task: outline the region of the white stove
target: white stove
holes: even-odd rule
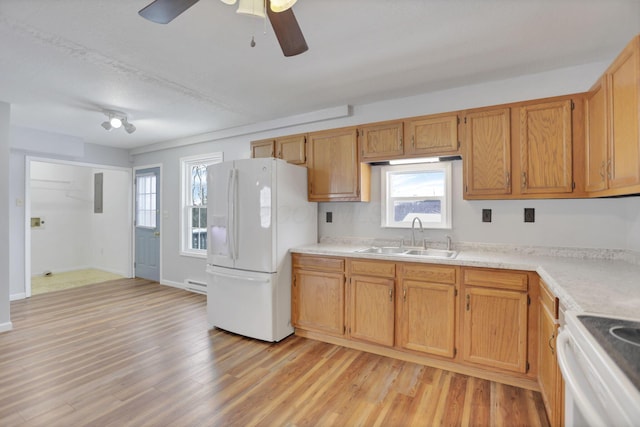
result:
[[[565,426],[604,426],[609,427],[640,426],[640,320],[620,318],[613,318],[601,315],[585,313],[577,313],[569,311],[565,313],[565,325],[558,337],[557,349],[558,361],[565,383]]]

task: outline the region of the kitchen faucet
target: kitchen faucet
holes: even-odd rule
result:
[[[416,220],[418,221],[421,233],[424,233],[422,221],[417,216],[413,218],[412,225],[412,233],[411,246],[416,246],[415,237],[415,226]],[[424,240],[423,242],[423,247],[424,245]]]

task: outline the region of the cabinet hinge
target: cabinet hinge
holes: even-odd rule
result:
[[[360,136],[360,132],[359,129],[356,129],[356,136],[359,137]]]
[[[528,361],[526,363],[526,371],[527,373],[530,369],[530,365]]]
[[[573,183],[572,181],[572,190],[575,190],[576,186],[575,180]]]
[[[460,124],[460,119],[461,118],[457,117],[457,124]]]
[[[465,116],[464,121],[465,125],[467,123],[467,119]]]
[[[457,348],[454,348],[453,351],[453,357],[456,357],[457,353]]]
[[[460,141],[457,141],[457,147],[459,150],[461,145]]]
[[[574,110],[575,108],[575,104],[573,100],[571,102],[571,110]]]
[[[529,295],[527,295],[527,305],[530,305],[531,303],[531,299]]]
[[[347,325],[343,326],[343,335],[346,334],[346,326]]]
[[[457,288],[455,289],[454,290],[454,296],[458,296],[458,292]]]

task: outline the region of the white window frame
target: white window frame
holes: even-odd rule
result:
[[[181,202],[180,219],[181,237],[180,254],[184,256],[188,256],[200,258],[206,258],[207,254],[206,249],[195,249],[191,248],[192,231],[191,230],[191,210],[194,206],[192,199],[192,193],[193,183],[191,173],[192,167],[196,165],[205,165],[209,166],[223,161],[223,153],[220,152],[184,157],[180,158],[181,178]]]
[[[412,221],[397,222],[393,220],[393,200],[390,195],[388,185],[390,175],[394,173],[418,172],[431,171],[440,171],[444,172],[445,180],[445,187],[443,196],[433,196],[403,197],[397,199],[408,200],[441,200],[441,221],[437,223],[433,222],[423,221],[423,228],[428,229],[452,229],[452,169],[451,162],[437,162],[435,163],[423,163],[383,166],[381,169],[381,227],[386,228],[412,228]]]

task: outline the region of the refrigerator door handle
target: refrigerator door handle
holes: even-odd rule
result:
[[[226,274],[218,271],[211,273],[215,276],[223,277],[233,279],[240,279],[238,280],[257,282],[266,283],[270,282],[271,278],[260,278],[241,276],[230,274]]]
[[[239,207],[238,198],[238,169],[233,168],[232,171],[232,189],[231,200],[232,212],[231,216],[232,220],[231,234],[233,243],[232,248],[232,258],[235,262],[238,258],[238,243],[239,238],[238,229],[238,211]]]
[[[234,234],[233,236],[234,223],[233,219],[234,215],[233,195],[234,185],[234,169],[230,169],[227,184],[227,238],[229,254],[231,259],[234,260]]]

